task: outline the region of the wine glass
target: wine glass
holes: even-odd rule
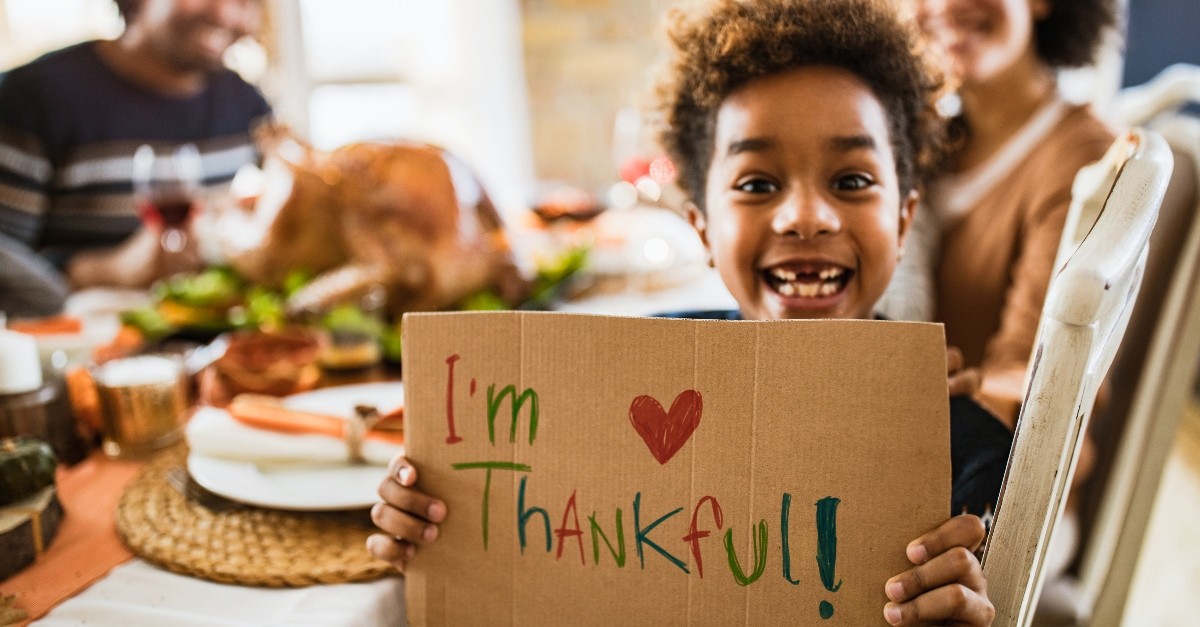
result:
[[[139,216],[146,225],[154,229],[161,229],[160,244],[166,253],[180,253],[186,248],[188,237],[185,228],[193,213],[197,210],[196,201],[202,178],[201,158],[197,147],[191,142],[180,146],[165,154],[157,154],[152,146],[143,143],[134,153],[132,178]]]

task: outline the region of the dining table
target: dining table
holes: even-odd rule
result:
[[[137,625],[212,626],[287,625],[292,626],[360,626],[405,624],[404,577],[391,569],[371,581],[276,587],[217,582],[169,571],[137,555],[123,542],[116,525],[118,502],[151,461],[112,459],[98,450],[79,463],[58,470],[56,491],[66,513],[57,536],[33,564],[0,583],[0,618],[14,607],[27,615],[7,624],[49,626],[86,625],[99,627]],[[563,312],[638,316],[687,309],[724,309],[736,306],[714,269],[693,267],[682,281],[646,289],[633,282],[620,289],[595,291],[555,307]]]

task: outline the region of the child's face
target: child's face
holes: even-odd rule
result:
[[[915,191],[901,199],[885,109],[865,84],[849,71],[816,65],[753,80],[727,97],[717,112],[713,152],[705,194],[706,213],[691,209],[691,220],[710,251],[719,274],[747,319],[868,318],[891,278],[917,201]]]

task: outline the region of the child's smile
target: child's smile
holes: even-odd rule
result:
[[[750,81],[726,98],[717,111],[703,213],[693,210],[692,220],[713,255],[714,263],[747,319],[868,318],[891,278],[917,199],[911,192],[902,201],[885,110],[869,88],[850,71],[814,65]]]
[[[782,298],[794,300],[793,306],[799,308],[808,306],[819,307],[829,307],[834,299],[843,293],[853,274],[853,270],[836,264],[820,260],[804,261],[798,260],[773,266],[764,271],[765,279],[768,286]]]

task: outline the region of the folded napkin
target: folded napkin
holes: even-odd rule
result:
[[[186,437],[191,451],[213,457],[264,464],[345,463],[350,459],[346,440],[329,434],[288,432],[256,428],[237,420],[225,410],[212,407],[202,407],[193,414],[186,427]],[[403,450],[403,446],[393,438],[378,438],[367,435],[361,442],[361,455],[368,464],[386,465],[395,454]]]

